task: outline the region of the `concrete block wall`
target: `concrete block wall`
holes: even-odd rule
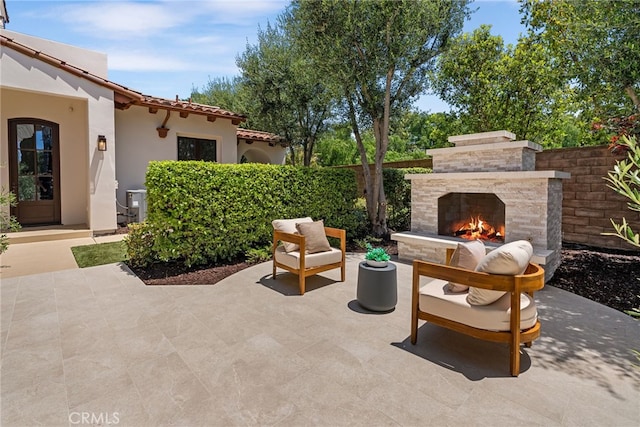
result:
[[[635,231],[640,231],[640,213],[629,210],[627,206],[628,200],[607,187],[607,182],[603,179],[614,166],[616,161],[626,156],[614,156],[606,146],[567,148],[548,150],[538,153],[536,157],[536,170],[558,170],[571,173],[571,178],[563,181],[562,222],[562,241],[598,247],[636,251],[640,250],[614,236],[603,236],[602,233],[614,231],[609,218],[614,218],[618,223],[624,217]]]

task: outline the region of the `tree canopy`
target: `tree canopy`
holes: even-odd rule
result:
[[[309,167],[317,137],[327,128],[328,120],[331,116],[334,103],[332,94],[307,57],[299,48],[280,24],[274,26],[268,25],[266,31],[259,30],[257,45],[247,45],[246,51],[236,59],[242,74],[241,78],[250,114],[255,117],[254,122],[258,128],[275,133],[285,138],[292,150],[291,161],[295,164],[295,147],[301,147],[303,152],[303,164]]]
[[[640,86],[640,3],[636,0],[596,1],[557,0],[523,0],[521,10],[524,15],[523,21],[528,25],[532,38],[549,48],[565,71],[565,77],[576,85],[583,100],[592,106],[597,114],[617,115],[633,106],[640,112],[640,101],[638,94]]]
[[[325,1],[295,0],[288,9],[287,28],[291,35],[313,61],[313,67],[321,73],[323,80],[338,90],[344,104],[344,115],[350,122],[363,166],[367,166],[370,160],[363,142],[363,129],[372,129],[376,142],[373,175],[364,167],[365,188],[368,216],[375,234],[382,235],[387,233],[386,218],[386,200],[383,187],[382,164],[388,149],[391,117],[407,108],[416,97],[425,91],[436,56],[445,50],[451,38],[460,33],[464,19],[468,16],[467,0],[392,1],[330,0]]]
[[[191,97],[193,102],[220,107],[220,108],[238,113],[247,114],[247,107],[242,92],[243,88],[239,77],[230,78],[220,77],[219,78],[209,79],[208,83],[201,89],[192,88]]]
[[[438,66],[434,74],[434,89],[439,96],[453,107],[467,132],[484,132],[507,128],[521,138],[542,141],[552,132],[552,128],[562,127],[566,115],[572,114],[571,105],[566,104],[564,96],[572,90],[565,82],[557,65],[545,47],[527,37],[521,37],[516,45],[504,45],[502,37],[490,34],[490,26],[483,25],[471,33],[466,33],[454,39],[450,49],[439,57]]]

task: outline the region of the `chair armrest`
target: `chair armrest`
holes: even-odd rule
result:
[[[304,245],[304,236],[300,234],[288,233],[280,231],[274,230],[273,238],[274,244],[280,241],[284,241],[290,243],[294,243],[300,245]]]
[[[302,247],[305,247],[305,239],[304,235],[284,232],[280,231],[274,230],[273,239],[273,244],[274,250],[277,245],[278,241],[282,241],[290,243],[295,243]],[[330,237],[338,238],[340,241],[340,248],[342,252],[346,252],[346,230],[329,227],[325,227],[325,236]],[[300,251],[302,255],[305,251]]]
[[[413,265],[414,277],[414,281],[419,280],[419,276],[425,276],[453,282],[472,287],[500,291],[511,292],[515,291],[520,292],[532,292],[544,288],[544,270],[538,265],[530,263],[524,275],[499,275],[473,271],[455,267],[428,262],[420,260],[414,260]],[[414,282],[414,288],[418,285]]]
[[[346,250],[346,230],[329,227],[324,227],[325,229],[325,235],[328,237],[338,238],[340,241],[340,248],[344,253]]]

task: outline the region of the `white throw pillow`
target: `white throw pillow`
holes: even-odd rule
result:
[[[531,243],[523,240],[508,243],[490,252],[480,261],[475,270],[479,272],[501,275],[516,275],[523,274],[530,261],[533,254],[533,249]],[[488,305],[498,300],[506,292],[471,287],[467,298],[467,302],[472,305]]]
[[[480,240],[475,240],[473,241],[458,243],[457,247],[452,256],[450,263],[451,266],[466,269],[471,271],[475,270],[478,264],[486,254],[485,244]],[[451,292],[464,292],[468,290],[469,286],[452,282],[449,282],[448,289]]]
[[[296,226],[297,223],[313,222],[312,218],[308,217],[303,218],[287,219],[273,220],[272,223],[274,230],[280,231],[293,234],[298,234]],[[299,245],[295,243],[286,242],[282,242],[286,252],[290,252],[295,251],[299,249]]]

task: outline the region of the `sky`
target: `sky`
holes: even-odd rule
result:
[[[193,89],[203,89],[209,80],[221,77],[229,78],[240,74],[236,64],[236,57],[245,51],[248,44],[256,44],[258,30],[276,22],[277,16],[285,10],[289,0],[148,0],[142,1],[112,0],[92,1],[88,0],[65,1],[5,0],[9,19],[5,29],[101,52],[108,55],[109,80],[145,94],[169,99],[189,97]],[[520,24],[519,3],[515,0],[476,0],[470,7],[476,10],[465,24],[464,31],[468,33],[483,24],[492,25],[492,34],[503,36],[505,43],[515,43],[525,27]],[[416,103],[416,108],[434,113],[448,110],[448,106],[436,96],[424,95]]]

